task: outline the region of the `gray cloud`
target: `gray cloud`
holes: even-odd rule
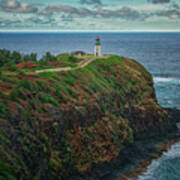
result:
[[[158,12],[155,13],[155,15],[163,17],[167,17],[167,18],[175,20],[180,19],[180,6],[178,4],[174,3],[175,4],[171,4],[169,7],[169,10],[162,10]]]
[[[116,10],[109,10],[105,9],[102,7],[90,9],[86,8],[78,7],[74,7],[67,5],[49,5],[48,7],[44,9],[43,13],[45,14],[59,12],[64,13],[69,15],[73,18],[87,17],[106,18],[120,18],[130,20],[144,20],[149,17],[149,15],[142,12],[140,12],[136,10],[134,10],[128,7],[123,7]]]
[[[80,0],[80,3],[83,4],[89,4],[92,5],[90,4],[102,5],[102,4],[101,0]]]
[[[48,18],[34,16],[27,19],[27,21],[29,21],[35,24],[53,24],[54,23],[54,19],[50,17]]]
[[[80,0],[80,3],[83,4],[93,4],[102,5],[102,3],[103,5],[102,0]],[[153,3],[154,4],[165,3],[169,3],[172,1],[170,0],[146,0],[149,2]],[[121,1],[123,0],[118,0]]]
[[[0,25],[1,27],[5,26],[3,27],[11,26],[13,24],[20,23],[20,21],[11,21],[6,19],[2,19],[1,17],[0,21]]]
[[[154,4],[165,3],[170,3],[171,0],[148,0],[148,2],[150,2]]]
[[[44,9],[43,13],[45,14],[49,14],[49,13],[51,14],[56,12],[57,13],[64,13],[68,15],[70,15],[74,18],[77,17],[81,17],[94,16],[95,14],[96,13],[92,10],[90,10],[86,8],[78,7],[74,7],[67,5],[48,5],[48,7]]]
[[[80,0],[80,3],[83,4],[95,4],[102,5],[102,0]],[[155,4],[162,3],[170,3],[171,0],[147,0],[147,1]],[[122,1],[124,0],[120,0],[118,1]]]
[[[27,20],[31,22],[34,24],[52,24],[56,22],[56,16],[60,15],[60,21],[68,22],[69,21],[75,21],[76,18],[83,18],[90,17],[99,19],[103,18],[108,19],[112,18],[129,20],[130,21],[144,21],[148,18],[154,16],[166,17],[170,19],[180,19],[180,9],[179,5],[174,3],[169,5],[169,10],[162,10],[154,13],[150,13],[138,10],[128,7],[122,7],[118,9],[107,9],[106,6],[98,6],[89,8],[78,6],[74,6],[59,4],[53,4],[55,5],[50,4],[45,7],[37,7],[41,4],[32,4],[22,3],[17,0],[3,0],[0,2],[0,6],[5,12],[22,13],[35,13],[33,17],[32,17]],[[82,2],[80,3],[93,4],[101,4],[101,0],[79,0]],[[163,3],[167,3],[171,0],[147,0],[153,3]]]
[[[168,17],[166,18],[177,20],[175,19],[180,19],[180,11],[178,10],[168,10],[166,11],[161,11],[156,13],[157,16]]]
[[[174,4],[170,5],[170,8],[178,10],[176,9],[180,9],[180,8],[179,4],[173,3]]]
[[[0,6],[3,10],[7,12],[18,13],[34,13],[38,11],[38,9],[39,8],[35,7],[41,4],[34,4],[20,3],[19,1],[15,0],[2,0],[0,4]]]
[[[110,17],[117,17],[129,20],[144,20],[150,16],[146,13],[146,14],[142,12],[135,10],[132,9],[128,7],[123,7],[115,11],[110,11],[109,14]]]

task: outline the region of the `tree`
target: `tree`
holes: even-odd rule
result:
[[[26,61],[31,61],[31,59],[30,55],[24,55],[23,60],[23,61],[28,62]]]
[[[51,61],[52,62],[53,60],[53,62],[57,61],[57,58],[54,56],[50,54],[52,53],[48,52],[47,52],[45,56],[44,55],[43,59],[50,62]]]
[[[36,62],[37,62],[37,53],[31,53],[30,55],[31,61]]]
[[[10,56],[11,54],[9,50],[3,49],[1,50],[0,51],[0,66],[2,66],[8,63],[8,61],[9,63],[11,59]]]
[[[22,55],[18,52],[14,51],[13,52],[11,56],[11,58],[14,62],[16,64],[20,63],[22,61],[21,56]]]

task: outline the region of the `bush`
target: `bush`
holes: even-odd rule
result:
[[[0,158],[0,180],[13,180],[15,175],[15,170],[16,168],[11,165],[7,164],[4,160],[3,162]]]
[[[13,51],[13,53],[11,55],[12,58],[14,63],[18,64],[19,63],[22,61],[21,58],[21,54],[19,52]]]
[[[39,91],[43,91],[48,93],[49,92],[52,90],[50,88],[48,82],[40,80],[36,80],[37,88],[38,86]]]
[[[20,76],[24,76],[25,74],[25,72],[23,71],[19,71],[18,74]]]
[[[38,63],[40,65],[47,65],[49,63],[45,60],[41,59]]]
[[[0,100],[0,115],[5,113],[6,111],[6,105],[2,102]]]
[[[42,93],[38,95],[37,98],[41,103],[49,103],[54,105],[57,106],[59,105],[57,101],[51,96],[45,93]]]
[[[57,60],[58,59],[54,56],[50,54],[52,53],[48,52],[47,52],[45,56],[43,56],[42,60],[44,60],[50,62],[56,62]]]
[[[16,71],[16,65],[15,64],[11,64],[9,68],[10,68],[10,71]]]
[[[19,86],[24,88],[28,90],[32,90],[33,89],[32,84],[29,80],[24,78],[24,79],[20,81]]]
[[[73,55],[71,55],[68,57],[68,61],[71,62],[76,63],[81,61],[81,59],[77,58]]]

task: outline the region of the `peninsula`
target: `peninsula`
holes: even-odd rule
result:
[[[114,55],[109,55],[102,57],[96,57],[92,55],[76,56],[72,54],[63,54],[55,57],[48,53],[38,62],[35,54],[24,56],[16,52],[12,53],[6,50],[1,50],[0,54],[1,58],[0,77],[0,179],[30,179],[34,180],[57,179],[61,180],[66,179],[76,179],[76,177],[87,179],[103,179],[113,168],[112,162],[120,167],[124,164],[128,163],[128,157],[134,157],[130,151],[134,152],[134,155],[138,154],[136,146],[138,141],[145,145],[150,141],[159,137],[167,138],[167,133],[176,132],[175,121],[170,110],[163,109],[158,103],[156,99],[152,76],[144,67],[134,60]],[[60,70],[55,68],[68,68],[68,70]]]

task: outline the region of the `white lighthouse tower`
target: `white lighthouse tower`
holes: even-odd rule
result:
[[[94,49],[94,55],[100,57],[101,55],[101,46],[100,39],[98,36],[96,39],[96,43]]]

